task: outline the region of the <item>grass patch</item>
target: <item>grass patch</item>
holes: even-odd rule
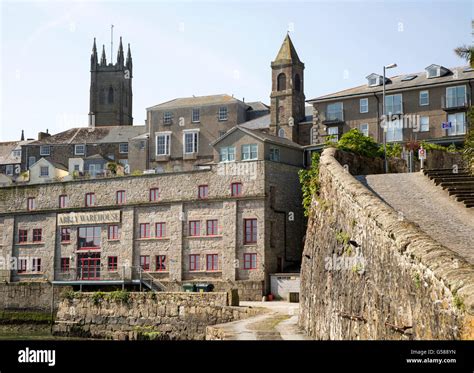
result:
[[[49,312],[31,311],[0,311],[0,324],[21,324],[25,323],[36,324],[48,324],[51,320],[51,315]]]

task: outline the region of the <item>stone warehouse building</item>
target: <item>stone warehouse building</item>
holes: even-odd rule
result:
[[[303,149],[289,140],[239,127],[235,127],[214,144],[213,161],[206,167],[191,171],[97,179],[86,179],[35,185],[3,187],[0,202],[0,252],[3,258],[17,258],[16,267],[5,268],[0,272],[3,281],[28,281],[46,279],[59,284],[132,284],[149,277],[171,290],[178,290],[184,282],[211,282],[218,289],[238,288],[242,299],[258,300],[269,291],[269,274],[299,267],[305,227],[304,228],[298,172],[302,165]],[[222,157],[234,153],[233,160]]]

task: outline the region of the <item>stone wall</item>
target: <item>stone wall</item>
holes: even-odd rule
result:
[[[461,257],[434,241],[412,223],[399,220],[396,212],[376,197],[345,170],[335,158],[336,149],[328,149],[323,152],[320,164],[320,195],[314,198],[308,226],[302,266],[300,308],[300,324],[311,337],[318,339],[340,340],[375,339],[474,339],[474,268]]]
[[[220,292],[212,293],[129,293],[129,300],[111,300],[105,295],[100,299],[96,293],[81,293],[70,299],[65,298],[60,304],[57,314],[54,334],[59,335],[128,340],[142,339],[181,340],[205,340],[206,326],[229,322],[255,315],[261,311],[251,308],[228,306],[231,302],[228,293]]]
[[[16,283],[0,284],[0,310],[26,310],[47,311],[51,311],[52,295],[53,295],[51,285],[50,283],[42,282],[22,282]],[[72,288],[66,286],[54,288],[54,307],[57,308],[60,301],[61,293]]]

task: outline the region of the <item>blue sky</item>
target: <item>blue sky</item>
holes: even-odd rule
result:
[[[448,67],[466,65],[452,51],[455,46],[472,43],[471,26],[474,5],[469,1],[434,2],[430,1],[409,2],[405,1],[377,2],[373,1],[329,2],[207,1],[85,2],[17,2],[0,0],[1,19],[0,50],[1,95],[0,100],[0,141],[19,139],[21,129],[25,129],[26,137],[36,137],[38,131],[58,132],[73,127],[86,125],[89,107],[90,55],[94,35],[99,46],[106,44],[107,59],[110,60],[110,25],[114,24],[114,61],[119,35],[123,35],[123,42],[131,44],[134,67],[133,93],[134,124],[143,124],[147,107],[178,97],[226,93],[247,101],[259,100],[268,103],[271,86],[270,64],[276,55],[288,29],[301,59],[305,64],[305,93],[307,99],[365,83],[365,76],[372,72],[380,73],[383,65],[393,62],[398,64],[392,75],[421,71],[433,62]]]

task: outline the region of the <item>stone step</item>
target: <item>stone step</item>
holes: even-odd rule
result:
[[[474,202],[474,193],[473,195],[463,196],[456,196],[456,200],[462,202],[462,201],[466,202],[470,202],[470,201]]]
[[[460,181],[455,181],[451,182],[441,182],[439,185],[443,187],[443,189],[450,188],[457,188],[462,189],[460,188],[467,189],[473,189],[474,191],[474,181],[468,181],[464,182]]]
[[[433,178],[431,179],[434,180],[435,184],[438,185],[444,182],[474,182],[474,176],[450,176],[452,177]]]

